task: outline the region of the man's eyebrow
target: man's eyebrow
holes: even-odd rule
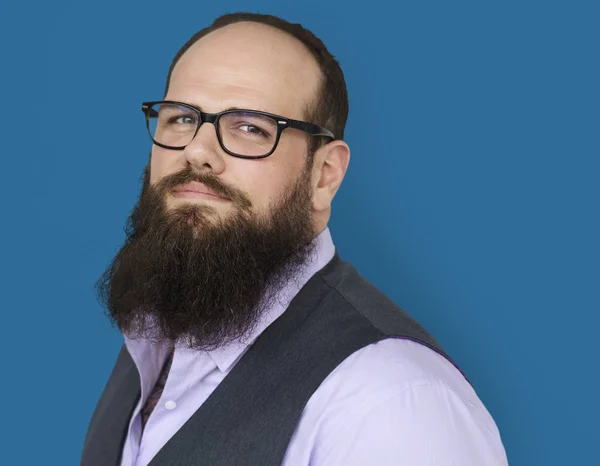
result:
[[[259,108],[252,108],[236,106],[231,106],[221,111],[239,110],[240,111],[261,111],[267,113],[272,113],[265,109]],[[205,113],[209,113],[204,111],[200,105],[193,103],[190,101],[181,100],[180,102],[195,108]],[[219,113],[221,112],[217,112],[215,113]]]
[[[179,102],[195,108],[201,111],[203,111],[201,106],[196,104],[189,101],[184,100],[180,100],[176,102]]]
[[[261,108],[253,108],[234,106],[232,106],[222,111],[238,110],[243,111],[258,111],[268,113],[273,113],[266,110],[265,110]]]

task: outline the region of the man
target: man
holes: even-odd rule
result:
[[[303,28],[269,15],[237,14],[221,17],[210,27],[197,33],[177,54],[169,72],[164,100],[142,104],[153,145],[140,199],[128,221],[127,240],[97,286],[110,317],[125,335],[125,344],[90,423],[82,458],[82,465],[158,466],[163,465],[503,465],[507,463],[497,427],[469,384],[432,337],[337,256],[328,227],[332,201],[346,173],[350,151],[343,138],[348,106],[343,72],[320,40]]]

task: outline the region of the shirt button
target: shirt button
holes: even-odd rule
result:
[[[171,410],[175,408],[176,406],[176,402],[171,400],[172,401],[168,401],[165,403],[165,407],[167,410]]]

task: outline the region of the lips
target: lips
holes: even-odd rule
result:
[[[196,198],[203,198],[208,199],[212,198],[216,200],[228,200],[224,197],[219,195],[215,191],[203,184],[198,182],[193,181],[176,187],[172,190],[173,194],[177,197]]]

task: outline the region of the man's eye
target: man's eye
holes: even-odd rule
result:
[[[182,115],[184,116],[180,116],[172,117],[169,121],[170,124],[181,125],[195,125],[196,123],[196,118],[190,115]]]
[[[238,128],[242,131],[247,133],[254,134],[262,136],[268,136],[268,134],[260,128],[254,125],[247,124],[243,124],[238,126]]]

